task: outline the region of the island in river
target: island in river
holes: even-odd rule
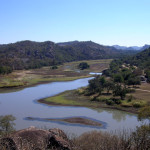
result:
[[[27,120],[36,121],[34,120],[43,121],[48,121],[57,122],[68,123],[74,125],[80,125],[89,126],[93,127],[91,126],[98,127],[104,127],[102,126],[106,124],[104,123],[103,123],[97,120],[91,118],[83,117],[75,117],[59,118],[41,118],[29,117],[24,118]]]

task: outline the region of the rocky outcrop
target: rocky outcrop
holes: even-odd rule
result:
[[[50,129],[49,131],[47,130],[38,129],[34,127],[31,127],[29,128],[17,131],[10,136],[6,138],[2,138],[0,141],[0,150],[6,150],[4,149],[11,150],[45,150],[49,149],[64,150],[69,150],[71,149],[69,140],[63,131],[59,129]]]

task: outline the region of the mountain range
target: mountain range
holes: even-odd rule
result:
[[[84,42],[75,41],[60,43],[56,43],[49,41],[41,42],[27,41],[29,40],[25,41],[22,41],[14,43],[0,45],[0,67],[5,66],[11,68],[12,70],[17,69],[22,69],[39,68],[43,66],[55,65],[60,64],[66,62],[82,60],[102,59],[119,58],[125,55],[129,55],[134,54],[137,52],[135,51],[121,50],[116,48],[112,46],[106,46],[95,43],[91,41],[82,41]]]
[[[113,45],[113,47],[119,50],[136,50],[141,51],[146,49],[150,47],[150,45],[145,44],[145,45],[141,47],[137,46],[133,46],[127,47],[125,46]]]

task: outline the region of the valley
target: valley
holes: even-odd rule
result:
[[[90,60],[86,61],[90,66],[90,68],[85,70],[79,70],[78,66],[79,64],[80,63],[85,61],[80,61],[65,63],[62,65],[58,65],[58,68],[53,70],[51,66],[38,69],[22,70],[16,70],[11,73],[7,75],[0,75],[0,91],[6,90],[10,90],[10,88],[16,88],[16,89],[25,87],[32,86],[37,84],[55,81],[68,81],[77,79],[82,78],[88,77],[92,76],[88,73],[93,72],[100,72],[103,70],[108,68],[109,67],[109,63],[113,60],[111,59],[104,59],[100,60]]]

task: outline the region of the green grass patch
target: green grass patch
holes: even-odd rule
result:
[[[63,105],[80,105],[80,103],[73,100],[68,99],[64,97],[65,95],[63,92],[62,94],[51,97],[44,99],[46,102],[58,104]]]

